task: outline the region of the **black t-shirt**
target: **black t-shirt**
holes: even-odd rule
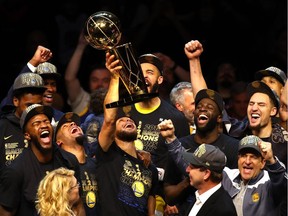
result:
[[[86,157],[86,161],[84,164],[80,164],[81,180],[81,184],[83,189],[83,193],[81,197],[85,208],[86,214],[86,216],[96,216],[97,214],[98,190],[98,186],[96,178],[96,160],[93,158]]]
[[[138,138],[137,136],[136,148],[150,152],[152,156],[153,163],[157,166],[165,169],[167,161],[168,151],[165,141],[158,130],[157,125],[162,121],[166,119],[171,119],[174,125],[175,129],[175,135],[179,138],[190,134],[190,130],[189,125],[184,115],[174,107],[166,101],[161,99],[161,103],[159,107],[153,111],[146,113],[141,113],[136,110],[135,106],[130,106],[129,116],[134,120],[137,126]],[[125,112],[122,112],[118,115],[123,116]],[[127,110],[127,107],[123,108]]]
[[[25,146],[24,137],[23,132],[20,126],[20,119],[16,117],[14,113],[10,113],[3,116],[0,120],[0,138],[1,136],[0,143],[0,170],[5,167],[11,164],[13,160],[17,158],[22,152]]]
[[[75,177],[80,181],[80,174],[79,165],[77,160],[75,156],[70,153],[66,152],[55,145],[54,148],[54,155],[52,160],[48,163],[43,164],[39,162],[34,154],[30,148],[25,148],[22,153],[15,159],[11,165],[1,170],[0,179],[0,204],[5,207],[13,209],[18,209],[15,216],[19,216],[36,215],[35,202],[37,190],[39,184],[43,177],[50,171],[60,167],[66,167],[75,170]]]
[[[106,153],[100,147],[96,149],[97,167],[97,178],[99,198],[100,215],[135,216],[147,216],[147,203],[149,195],[154,196],[156,191],[156,187],[158,182],[158,175],[156,167],[152,164],[147,168],[144,166],[143,161],[133,157],[120,149],[114,142]]]
[[[190,134],[190,128],[188,123],[184,115],[169,103],[162,99],[161,100],[160,106],[154,110],[149,111],[145,110],[137,110],[134,105],[128,106],[123,108],[122,112],[118,113],[121,116],[125,115],[124,109],[128,115],[128,116],[132,118],[137,126],[137,134],[138,132],[137,140],[135,143],[136,149],[144,150],[151,153],[152,161],[158,169],[162,170],[158,172],[163,174],[160,175],[164,177],[167,164],[168,153],[168,149],[166,144],[157,127],[159,123],[166,119],[171,119],[174,125],[175,129],[175,135],[179,138]],[[157,191],[157,195],[164,197],[163,188],[163,179],[159,178],[159,182]],[[129,110],[129,112],[126,111]]]
[[[261,138],[263,141],[270,142],[272,145],[273,154],[287,167],[287,152],[288,136],[288,132],[282,127],[277,123],[273,123],[275,124],[272,124],[272,133],[270,137],[266,138]]]

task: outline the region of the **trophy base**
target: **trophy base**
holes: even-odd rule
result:
[[[126,97],[118,101],[110,103],[105,105],[107,109],[108,108],[123,107],[129,105],[149,99],[159,96],[159,94],[157,93],[146,93],[148,94],[133,95]]]

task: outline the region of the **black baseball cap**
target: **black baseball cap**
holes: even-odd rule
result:
[[[219,109],[220,113],[222,113],[224,108],[224,104],[223,99],[221,95],[215,91],[211,89],[201,89],[196,95],[195,99],[195,103],[196,107],[197,105],[200,101],[201,100],[205,98],[208,98],[214,101],[217,105]]]
[[[163,75],[163,64],[161,60],[156,56],[152,54],[144,54],[140,56],[139,59],[138,58],[140,64],[143,63],[149,63],[155,65],[158,69],[162,77]]]
[[[227,159],[224,153],[217,147],[213,145],[207,144],[202,144],[193,152],[195,153],[183,152],[184,161],[185,160],[190,164],[200,167],[205,167],[210,170],[213,171],[220,173],[222,172],[226,164],[227,160]]]
[[[80,126],[81,122],[80,118],[76,113],[72,112],[67,112],[63,114],[58,122],[56,127],[55,130],[54,135],[55,133],[55,139],[57,134],[57,133],[59,129],[60,129],[62,125],[68,122],[75,122],[76,124],[76,125]]]
[[[53,117],[54,113],[53,109],[49,106],[47,106],[39,104],[33,104],[29,106],[28,106],[22,114],[20,120],[20,125],[23,131],[24,131],[25,126],[30,119],[34,116],[40,114],[45,114],[48,118],[51,121]]]
[[[255,79],[260,81],[263,77],[270,76],[274,77],[275,78],[284,86],[287,79],[287,75],[280,69],[276,67],[272,66],[263,70],[257,71],[255,75]]]
[[[271,98],[274,104],[274,105],[277,109],[277,111],[275,115],[278,113],[280,106],[280,101],[278,96],[275,92],[275,91],[271,89],[268,85],[261,81],[254,81],[250,83],[249,83],[247,87],[248,98],[249,97],[250,99],[252,95],[259,92],[259,93],[263,93],[269,96],[269,98]]]

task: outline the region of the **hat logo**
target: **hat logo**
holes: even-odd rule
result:
[[[257,146],[257,142],[260,141],[256,138],[258,137],[256,137],[252,135],[253,136],[247,136],[242,139],[241,144],[242,146],[249,145],[253,145]]]
[[[49,68],[47,67],[42,69],[44,70],[43,71],[47,73],[49,72]]]
[[[65,119],[68,121],[72,121],[73,113],[71,112],[65,114]]]
[[[206,90],[207,95],[211,98],[214,98],[215,96],[215,92],[209,89]]]
[[[29,73],[25,74],[24,73],[22,80],[22,85],[27,85],[27,86],[31,85],[36,86],[42,85],[41,84],[40,80],[38,83],[38,80]]]
[[[53,64],[46,62],[45,62],[41,64],[37,67],[37,73],[40,74],[55,73],[57,73],[57,69],[56,68]]]
[[[42,106],[38,106],[40,107],[36,107],[35,110],[39,113],[44,113],[44,107]]]
[[[200,145],[196,151],[195,151],[194,155],[199,158],[200,158],[206,153],[206,149],[205,145]]]
[[[260,82],[255,81],[253,82],[252,83],[252,87],[256,88],[260,88]]]
[[[274,72],[278,74],[279,76],[281,72],[281,70],[280,69],[272,66],[273,67],[266,68],[266,70]]]

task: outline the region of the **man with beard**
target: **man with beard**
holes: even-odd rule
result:
[[[169,103],[158,96],[140,102],[133,105],[124,107],[122,111],[119,115],[122,116],[128,116],[132,118],[137,125],[137,139],[135,143],[136,148],[150,152],[152,156],[152,161],[157,167],[159,175],[159,183],[157,191],[156,203],[156,209],[163,214],[165,204],[163,189],[163,179],[166,168],[168,156],[167,146],[165,145],[165,141],[157,131],[157,125],[165,119],[171,119],[175,125],[175,132],[179,138],[190,134],[189,125],[184,115]],[[161,85],[163,81],[163,64],[158,57],[152,54],[145,54],[138,57],[149,94],[153,94],[158,93],[159,85]],[[106,64],[106,67],[110,70],[118,66],[118,60],[115,61],[113,56]]]
[[[155,212],[155,192],[158,180],[157,169],[152,163],[146,166],[138,155],[134,143],[137,137],[137,128],[133,120],[128,117],[123,117],[117,118],[117,108],[107,108],[104,106],[104,121],[99,136],[99,146],[96,151],[97,165],[97,181],[99,190],[99,206],[101,215],[138,216],[152,216]],[[108,91],[103,104],[108,104],[119,100],[119,70],[122,66],[115,67],[110,64],[114,57],[107,52],[106,57],[107,62],[106,65],[109,69],[111,73],[111,78]]]
[[[53,111],[51,107],[38,104],[33,104],[26,109],[21,116],[20,122],[25,138],[29,144],[10,166],[8,166],[1,171],[0,180],[0,215],[15,215],[19,216],[36,215],[35,205],[35,201],[37,189],[39,183],[46,173],[60,167],[66,167],[66,168],[75,170],[75,177],[79,180],[80,178],[79,165],[74,155],[59,148],[52,142],[53,131],[51,123],[51,120],[53,116]],[[81,215],[86,215],[81,201],[75,206],[72,207]]]
[[[86,211],[86,216],[97,216],[97,193],[96,168],[96,161],[90,157],[87,157],[85,150],[83,145],[85,141],[85,137],[81,128],[80,127],[81,122],[80,117],[76,114],[72,112],[67,112],[61,117],[59,121],[55,130],[55,140],[59,147],[66,151],[71,153],[75,155],[79,163],[81,175],[81,183],[83,192],[81,197]]]
[[[199,91],[195,98],[194,120],[196,127],[196,133],[191,135],[177,139],[173,131],[173,135],[164,132],[165,127],[169,127],[174,122],[170,120],[165,120],[158,125],[161,129],[161,134],[169,145],[174,146],[182,145],[186,150],[188,152],[193,152],[203,143],[212,145],[217,147],[227,156],[227,166],[231,168],[237,168],[237,160],[238,140],[219,132],[219,128],[222,122],[223,100],[219,93],[210,89],[204,89]],[[186,205],[191,201],[191,197],[186,196],[193,194],[190,190],[194,190],[189,186],[189,182],[185,176],[181,175],[181,170],[177,167],[172,158],[169,159],[169,169],[166,171],[164,179],[165,185],[165,193],[168,204],[173,204],[178,203],[180,206],[179,210],[183,213],[186,209]],[[185,173],[186,166],[182,171],[182,173]]]
[[[227,166],[233,168],[237,167],[237,160],[236,156],[237,154],[238,140],[219,132],[219,127],[221,127],[222,121],[222,113],[224,109],[224,105],[223,100],[220,94],[214,90],[208,89],[203,89],[198,92],[195,98],[195,102],[194,119],[196,127],[196,133],[185,137],[179,138],[179,140],[184,148],[187,149],[191,148],[193,153],[197,147],[203,143],[207,144],[211,144],[218,147],[222,151],[224,152],[227,158]],[[169,139],[169,144],[171,141]],[[166,142],[168,141],[166,138]]]

